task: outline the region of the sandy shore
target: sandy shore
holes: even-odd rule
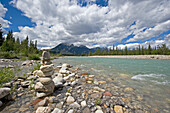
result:
[[[170,59],[170,55],[112,55],[114,56],[109,55],[107,56],[91,56],[89,57],[103,58],[119,58],[132,59]]]

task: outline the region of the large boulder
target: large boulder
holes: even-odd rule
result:
[[[9,93],[10,95],[10,92],[11,88],[0,88],[0,99],[8,95]]]

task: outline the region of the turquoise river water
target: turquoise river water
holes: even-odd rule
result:
[[[170,111],[170,60],[164,60],[144,59],[123,59],[105,58],[101,58],[81,57],[63,57],[65,58],[60,58],[53,61],[54,64],[65,63],[67,63],[77,67],[79,67],[85,71],[86,72],[88,72],[97,76],[103,76],[112,78],[120,82],[120,84],[125,86],[134,88],[135,89],[135,93],[142,94],[144,99],[143,100],[146,104],[152,107],[159,109],[165,109],[169,111]]]

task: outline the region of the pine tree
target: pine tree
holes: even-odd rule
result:
[[[142,54],[141,53],[141,49],[139,44],[138,51],[138,55]]]
[[[148,53],[150,56],[151,52],[151,47],[149,43],[148,48]]]
[[[0,45],[1,47],[4,41],[2,29],[2,25],[0,23]]]
[[[125,55],[127,55],[128,51],[127,46],[125,46]]]

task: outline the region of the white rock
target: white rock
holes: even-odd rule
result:
[[[53,92],[36,92],[36,96],[39,98],[46,96],[51,94]]]
[[[63,66],[61,67],[65,67],[70,68],[72,66],[66,63],[65,63],[61,65]]]
[[[71,96],[68,96],[66,102],[71,104],[72,103],[76,100]]]
[[[80,105],[76,102],[75,102],[69,105],[71,106],[68,107],[73,108],[80,108]]]
[[[64,74],[69,74],[71,72],[67,70],[65,70],[61,68],[59,71],[59,73]]]
[[[9,88],[0,88],[0,99],[8,95],[9,94],[11,89]]]
[[[60,108],[56,108],[50,113],[63,113],[63,110],[59,109]]]
[[[72,73],[67,76],[71,77],[75,77],[76,74],[74,73]]]
[[[30,76],[26,79],[29,80],[34,80],[38,77],[34,76]]]
[[[51,111],[50,107],[38,107],[38,110],[37,108],[36,113],[50,113]]]
[[[85,100],[81,102],[81,106],[84,107],[87,105]]]
[[[74,111],[75,110],[71,109],[66,113],[74,113]]]
[[[77,84],[76,80],[75,82],[74,80],[71,84],[71,86],[73,86]]]
[[[101,110],[96,110],[95,113],[103,113],[103,111]]]

